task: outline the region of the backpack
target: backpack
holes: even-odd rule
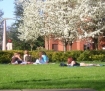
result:
[[[32,57],[29,55],[25,57],[25,61],[30,62],[32,61]]]
[[[67,66],[67,64],[66,64],[62,62],[61,61],[60,66]]]

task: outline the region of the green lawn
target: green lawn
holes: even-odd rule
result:
[[[44,89],[50,89],[59,88],[57,89],[66,88],[91,88],[100,91],[105,91],[105,66],[97,67],[60,67],[59,64],[55,64],[39,65],[17,65],[1,64],[0,67],[0,89]]]

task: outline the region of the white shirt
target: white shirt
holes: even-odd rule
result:
[[[105,50],[105,47],[101,48],[104,50]]]
[[[12,50],[12,43],[7,43],[7,50]]]

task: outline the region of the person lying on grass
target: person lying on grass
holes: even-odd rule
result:
[[[77,63],[72,57],[68,57],[67,62],[67,66],[101,66],[98,64],[93,64],[81,63]]]

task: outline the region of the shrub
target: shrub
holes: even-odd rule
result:
[[[83,51],[77,59],[79,61],[92,61],[91,57],[89,56],[91,55],[90,52],[91,51],[85,50],[87,51]]]
[[[58,52],[54,51],[45,51],[49,59],[49,62],[66,62],[68,57],[71,56],[74,58],[76,59],[74,60],[81,61],[104,61],[105,63],[105,51],[100,51],[102,50],[97,51],[93,50],[94,51],[68,51],[64,53],[65,52],[60,52],[56,51]],[[23,57],[23,50],[15,50],[11,51],[0,51],[0,63],[10,63],[12,57],[14,53],[14,52],[18,52],[22,55],[20,56]],[[30,51],[30,53],[32,56],[33,62],[35,62],[35,61],[39,56],[39,51]]]
[[[4,51],[1,51],[0,54],[0,63],[10,63],[11,58],[12,54],[12,52],[9,53]]]
[[[61,59],[62,53],[60,52],[53,52],[52,55],[52,62],[59,62],[63,61],[62,57]]]

